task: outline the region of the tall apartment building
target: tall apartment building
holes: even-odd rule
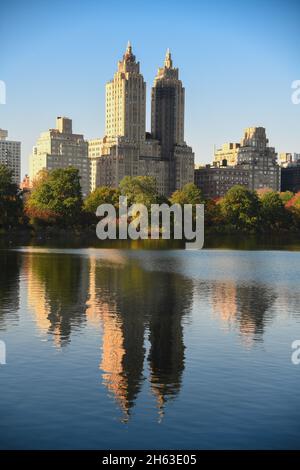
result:
[[[146,85],[140,70],[140,66],[133,53],[129,42],[125,53],[112,80],[106,86],[106,98],[105,135],[103,139],[95,139],[89,142],[89,153],[91,172],[91,190],[103,185],[117,187],[124,176],[135,176],[142,175],[155,177],[158,191],[162,194],[169,195],[173,190],[181,188],[185,184],[193,181],[194,161],[194,155],[191,148],[187,146],[183,139],[184,131],[184,90],[178,78],[178,70],[173,68],[171,56],[168,50],[164,65],[158,72],[152,91],[152,134],[146,132]],[[162,88],[165,92],[161,93]]]
[[[250,178],[249,170],[240,165],[232,166],[222,165],[222,164],[218,166],[205,165],[207,166],[195,169],[194,180],[195,185],[200,188],[204,197],[209,199],[213,199],[223,197],[232,186],[241,185],[249,188]]]
[[[269,188],[275,191],[280,191],[280,168],[277,162],[277,155],[274,148],[268,146],[268,142],[265,129],[261,127],[250,127],[245,130],[244,136],[240,143],[231,143],[225,144],[215,152],[213,165],[203,168],[195,170],[195,183],[199,188],[203,190],[205,196],[213,198],[225,195],[230,187],[239,184],[244,186],[251,190],[256,190],[264,188]]]
[[[187,146],[184,140],[184,122],[185,100],[185,90],[179,77],[179,73],[178,69],[173,67],[173,64],[170,52],[168,48],[165,59],[164,66],[159,68],[152,87],[151,114],[151,132],[154,139],[160,141],[161,155],[161,160],[169,162],[168,191],[169,194],[176,190],[181,188],[186,182],[192,181],[192,176],[194,164],[194,155],[191,148]]]
[[[277,162],[277,154],[274,148],[268,146],[269,141],[266,136],[266,130],[262,127],[250,127],[245,130],[244,136],[241,142],[241,146],[238,153],[237,164],[243,166],[249,170],[250,179],[249,182],[249,189],[254,190],[265,188],[269,188],[275,191],[280,191],[280,168]]]
[[[12,172],[12,179],[15,184],[19,185],[21,177],[21,143],[17,141],[13,141],[7,140],[8,132],[9,131],[0,129],[0,165],[6,165]]]
[[[73,134],[72,129],[72,120],[65,117],[58,117],[56,121],[56,128],[42,133],[39,138],[35,147],[33,147],[33,151],[30,157],[30,179],[32,183],[42,169],[50,170],[60,168],[66,168],[71,166],[79,170],[81,185],[83,196],[88,195],[90,188],[90,179],[89,174],[90,172],[88,154],[88,143],[81,134]]]

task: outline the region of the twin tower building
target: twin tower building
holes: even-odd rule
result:
[[[163,67],[159,68],[152,90],[151,113],[151,133],[146,132],[146,84],[140,70],[140,65],[132,51],[131,43],[128,43],[125,53],[112,80],[106,84],[106,100],[105,135],[103,139],[96,139],[86,142],[81,135],[72,134],[72,122],[67,118],[57,118],[57,128],[42,134],[33,151],[30,166],[31,180],[35,177],[38,171],[43,168],[49,169],[71,165],[79,168],[84,195],[100,186],[117,187],[124,176],[151,176],[156,179],[158,192],[167,196],[187,183],[194,181],[194,153],[184,140],[184,121],[185,91],[179,78],[178,69],[173,67],[171,53],[167,51]],[[86,164],[82,158],[84,153],[89,155]]]
[[[122,60],[118,62],[118,69],[113,78],[106,86],[106,119],[105,137],[90,142],[89,154],[91,161],[91,189],[100,186],[108,186],[117,187],[124,176],[135,176],[139,175],[155,177],[157,184],[157,189],[160,194],[168,195],[185,184],[194,180],[194,155],[191,148],[187,146],[184,140],[184,119],[185,91],[178,76],[178,69],[174,68],[169,50],[167,51],[164,66],[158,70],[152,90],[151,115],[151,133],[146,133],[146,84],[140,70],[140,65],[132,51],[133,50],[129,42]]]

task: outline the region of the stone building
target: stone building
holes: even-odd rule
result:
[[[277,154],[274,148],[269,146],[265,128],[261,127],[251,127],[246,129],[240,148],[238,151],[237,164],[242,166],[249,171],[249,189],[254,190],[265,188],[269,188],[275,191],[280,191],[280,168],[277,162]]]
[[[58,117],[56,121],[56,128],[42,133],[39,138],[35,147],[33,147],[33,151],[30,157],[30,180],[32,183],[42,169],[50,170],[58,168],[66,168],[70,166],[79,170],[82,193],[84,197],[89,194],[90,186],[90,163],[88,157],[88,143],[81,134],[73,134],[72,129],[72,120],[65,117]]]
[[[159,69],[152,90],[152,104],[151,125],[152,133],[146,133],[146,85],[140,70],[140,66],[133,53],[129,42],[125,53],[112,80],[106,86],[106,98],[105,135],[103,139],[95,139],[89,142],[89,153],[91,172],[91,190],[103,185],[117,187],[124,176],[135,176],[142,175],[155,177],[158,191],[162,194],[168,195],[185,184],[193,181],[194,163],[194,155],[191,148],[184,143],[184,89],[181,82],[178,78],[178,69],[174,69],[170,52],[167,52],[164,66]]]
[[[240,143],[228,143],[223,145],[220,149],[216,150],[212,167],[208,165],[204,168],[195,169],[195,183],[203,192],[206,197],[213,198],[224,196],[229,189],[235,185],[242,185],[251,190],[256,190],[265,188],[269,188],[275,191],[280,191],[280,168],[277,162],[277,155],[274,148],[268,146],[265,129],[261,127],[252,127],[246,129],[243,138]]]
[[[211,199],[223,197],[232,186],[239,185],[249,187],[250,179],[249,171],[242,166],[243,165],[229,166],[225,165],[215,166],[206,165],[206,167],[195,169],[195,183],[197,187],[201,189],[204,197]]]

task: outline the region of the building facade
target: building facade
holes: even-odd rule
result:
[[[106,86],[106,96],[105,135],[103,139],[95,139],[89,142],[89,152],[91,179],[90,186],[91,190],[103,185],[117,187],[122,179],[126,176],[151,176],[156,179],[158,191],[162,194],[167,195],[189,182],[193,182],[194,162],[194,155],[191,148],[184,143],[184,89],[181,82],[178,78],[178,69],[174,69],[170,52],[167,52],[164,67],[159,69],[152,91],[152,114],[151,123],[152,133],[146,133],[146,85],[140,70],[140,66],[133,53],[129,42],[125,53],[112,80]]]
[[[214,162],[221,165],[226,161],[227,165],[231,166],[235,166],[237,163],[238,156],[238,152],[240,148],[240,143],[235,143],[229,142],[231,143],[227,143],[223,144],[221,148],[216,150],[214,156]]]
[[[240,143],[229,143],[225,144],[215,152],[213,165],[195,170],[195,183],[203,192],[206,197],[215,198],[224,196],[229,189],[235,185],[242,185],[251,190],[257,190],[265,188],[271,189],[275,191],[280,191],[280,168],[277,162],[277,155],[274,148],[268,146],[268,142],[265,129],[261,127],[250,127],[245,130],[244,136]]]
[[[280,167],[277,162],[277,154],[274,148],[269,146],[265,128],[261,127],[251,127],[246,129],[238,152],[237,163],[239,165],[243,165],[249,172],[249,190],[256,190],[266,188],[276,191],[280,191],[280,175],[281,177]]]
[[[284,167],[281,168],[281,191],[290,191],[295,192],[295,193],[300,191],[300,160],[299,163],[294,163],[288,166]]]
[[[5,130],[0,129],[0,165],[6,165],[12,172],[12,179],[15,184],[19,185],[21,177],[21,143],[17,141],[13,141],[7,140],[8,132]]]
[[[217,166],[213,166],[207,165],[207,167],[195,169],[195,185],[200,188],[205,198],[212,199],[223,197],[232,186],[239,185],[249,188],[250,178],[249,170],[240,165],[232,166],[223,165]]]
[[[88,196],[90,189],[90,164],[88,156],[88,143],[81,134],[73,134],[72,129],[72,120],[65,117],[58,117],[56,121],[56,128],[42,133],[39,138],[35,147],[33,147],[33,151],[30,157],[30,181],[33,182],[41,170],[45,169],[50,171],[57,168],[66,168],[70,166],[79,170],[80,179],[83,196]]]

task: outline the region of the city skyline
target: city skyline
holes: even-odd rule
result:
[[[190,1],[184,4],[166,2],[157,12],[157,3],[152,1],[152,8],[138,7],[134,1],[128,11],[121,4],[99,5],[90,1],[84,10],[76,3],[65,2],[57,11],[54,1],[50,6],[42,5],[38,12],[34,1],[17,6],[15,1],[3,7],[3,14],[8,20],[0,32],[0,39],[3,44],[1,79],[7,84],[7,104],[0,106],[1,128],[8,129],[11,139],[22,141],[22,175],[28,172],[28,156],[40,132],[51,127],[55,115],[67,115],[73,119],[75,132],[82,133],[87,140],[104,135],[104,84],[114,71],[115,57],[119,57],[129,38],[133,44],[147,85],[147,116],[146,129],[150,132],[150,92],[157,68],[163,60],[166,48],[169,47],[180,70],[186,90],[186,139],[195,151],[195,163],[206,163],[212,160],[214,145],[218,146],[227,141],[237,141],[243,128],[250,126],[262,126],[267,128],[270,142],[277,152],[299,152],[299,140],[297,136],[300,108],[291,102],[291,83],[298,78],[299,64],[296,21],[299,6],[294,2],[270,2],[253,2],[249,8],[231,3],[214,2],[210,5]],[[7,26],[11,19],[19,26],[19,37],[13,37]],[[103,40],[109,29],[117,30],[108,41]],[[103,21],[103,16],[109,20],[116,5],[119,15],[114,15],[113,21]],[[49,24],[55,24],[55,35],[49,35]],[[184,7],[184,23],[179,20]],[[47,14],[47,23],[42,22]],[[130,20],[136,25],[132,29]]]

